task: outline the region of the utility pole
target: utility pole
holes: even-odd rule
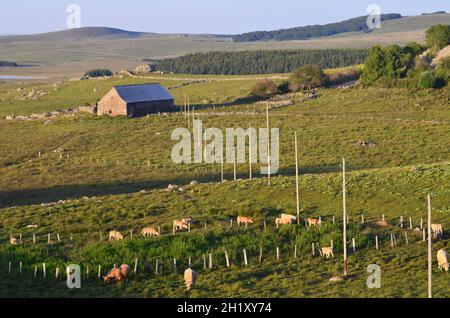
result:
[[[343,266],[344,272],[344,276],[347,276],[348,272],[347,271],[347,241],[346,237],[347,227],[347,218],[346,197],[346,165],[345,158],[343,158],[343,241],[344,257]]]

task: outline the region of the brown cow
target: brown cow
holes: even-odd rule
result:
[[[388,223],[385,221],[377,221],[375,224],[380,227],[388,227]]]
[[[438,266],[439,269],[444,269],[447,273],[449,269],[449,256],[447,252],[443,249],[440,249],[437,254]]]
[[[105,283],[114,282],[119,282],[128,278],[131,272],[131,267],[125,264],[120,266],[120,268],[115,268],[111,271],[105,276],[103,278]]]
[[[289,225],[295,223],[295,220],[290,219],[286,218],[277,218],[275,221],[275,223],[278,229],[279,225]]]
[[[189,227],[188,224],[187,224],[184,222],[176,220],[174,220],[173,224],[173,228],[174,232],[180,231],[186,229],[190,228]]]
[[[186,285],[188,291],[191,290],[192,286],[196,283],[197,277],[197,273],[193,270],[190,268],[186,270],[184,274],[185,285]]]
[[[124,237],[123,236],[121,233],[115,230],[109,233],[109,241],[115,240],[119,241],[117,240],[123,240]]]
[[[314,226],[321,226],[322,224],[322,220],[319,218],[320,219],[308,218],[307,217],[306,222],[309,227]]]
[[[252,218],[240,216],[237,219],[237,223],[239,227],[242,224],[246,224],[244,225],[248,226],[248,224],[253,224],[254,222],[254,220]]]
[[[160,236],[160,232],[155,229],[151,227],[145,227],[141,232],[141,234],[145,237],[149,236],[153,237],[157,236],[156,237]]]
[[[334,259],[333,247],[324,247],[319,250],[321,256],[328,259],[328,258],[333,257]]]
[[[18,243],[17,239],[13,237],[11,237],[10,240],[10,244],[13,245],[17,245]]]

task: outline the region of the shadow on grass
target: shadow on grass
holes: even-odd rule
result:
[[[118,182],[91,184],[74,184],[62,185],[46,188],[11,190],[0,190],[0,208],[15,206],[31,205],[45,203],[56,202],[61,200],[74,199],[86,197],[135,193],[145,189],[146,190],[166,188],[170,184],[185,185],[190,183],[194,177],[190,176],[182,176],[163,180],[151,180],[139,182]],[[340,172],[341,168],[340,164],[334,164],[323,166],[305,166],[301,168],[301,174],[308,174],[331,173]],[[216,182],[220,182],[220,172],[213,178],[209,175],[195,176],[195,180],[201,183]],[[288,176],[295,176],[295,168],[286,168],[280,170],[279,175]],[[223,175],[225,180],[233,180],[234,177],[232,173],[227,173]],[[240,173],[237,178],[246,178],[246,176]],[[270,211],[272,212],[276,214],[279,211]],[[356,169],[361,167],[352,167]]]

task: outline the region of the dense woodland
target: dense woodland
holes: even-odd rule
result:
[[[233,36],[233,40],[236,42],[250,42],[275,40],[279,41],[292,40],[303,40],[317,37],[330,36],[341,33],[352,32],[368,32],[367,20],[368,16],[363,16],[339,22],[322,25],[315,25],[270,31],[261,31],[251,32]],[[382,21],[402,18],[401,14],[396,14],[384,14],[380,17]]]
[[[175,58],[166,59],[156,62],[156,68],[160,71],[187,74],[210,74],[237,75],[258,74],[287,73],[308,64],[316,64],[323,68],[336,68],[365,63],[364,62],[368,55],[368,50],[346,49],[331,49],[327,50],[289,50],[267,51],[220,52],[198,53]]]

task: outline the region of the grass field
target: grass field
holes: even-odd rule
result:
[[[433,192],[433,222],[443,224],[446,236],[433,244],[434,251],[449,244],[448,235],[450,204],[448,192],[449,164],[449,86],[440,90],[383,89],[379,88],[321,89],[317,99],[270,111],[271,126],[280,128],[280,173],[269,188],[266,179],[256,175],[260,165],[253,166],[257,180],[220,183],[220,164],[174,165],[170,156],[174,143],[169,139],[174,128],[188,127],[188,119],[181,113],[136,119],[96,117],[81,113],[42,120],[20,121],[0,119],[0,278],[0,297],[105,297],[109,296],[170,297],[426,297],[426,248],[420,233],[396,226],[400,216],[411,217],[415,228],[426,215],[426,194]],[[0,116],[39,113],[93,103],[114,85],[157,81],[168,87],[204,78],[211,80],[172,89],[177,104],[182,105],[186,94],[206,127],[266,127],[265,107],[249,97],[250,88],[259,77],[201,77],[182,75],[163,75],[150,78],[121,78],[40,84],[0,84]],[[341,158],[347,157],[349,174],[349,238],[355,238],[357,253],[349,252],[350,277],[342,283],[330,283],[328,278],[342,273],[342,253]],[[301,216],[323,217],[325,224],[320,230],[293,226],[275,229],[274,220],[281,213],[295,214],[295,193],[293,133],[299,134]],[[126,284],[106,286],[96,278],[99,264],[104,272],[115,264],[128,263],[132,266],[138,258],[138,272]],[[62,279],[54,280],[56,266],[61,270],[69,263],[81,264],[85,277],[82,290],[68,291]],[[191,293],[184,292],[181,273],[187,266],[189,256],[200,275],[199,283]],[[373,290],[366,288],[367,266],[374,263],[382,268],[382,289]],[[438,271],[435,261],[434,289],[435,297],[449,297],[449,283],[446,274]],[[171,235],[171,221],[190,215],[196,221],[190,233]],[[323,260],[311,254],[311,243],[328,246],[331,239],[335,243],[335,260]],[[255,218],[256,224],[246,229],[229,228],[230,218],[245,214]],[[138,234],[143,226],[162,226],[163,237],[143,240]],[[100,242],[100,230],[104,240],[113,228],[125,233],[126,240],[114,243]],[[34,87],[47,94],[37,100],[21,100]],[[203,254],[213,255],[214,268],[203,270]],[[184,193],[166,192],[167,184],[177,184],[186,188]],[[237,166],[238,178],[248,179],[248,165]],[[385,214],[390,226],[384,229],[373,226]],[[10,235],[18,238],[22,233],[23,245],[8,245]],[[233,165],[225,164],[225,178],[233,179]],[[373,141],[375,146],[361,149],[359,140]],[[395,233],[398,246],[390,247],[390,233]],[[230,254],[231,268],[226,268],[224,250]],[[242,249],[248,252],[249,266],[243,264]],[[42,278],[42,265],[45,261],[47,268],[47,279]],[[380,250],[375,250],[375,234],[380,238]],[[177,258],[178,274],[173,273],[173,258]],[[155,263],[158,258],[161,272],[155,276]],[[199,186],[185,186],[193,180],[201,181]],[[269,75],[280,82],[285,74]],[[25,229],[29,224],[38,224],[37,230]],[[259,263],[259,249],[263,248],[263,263]],[[366,225],[360,225],[360,214],[365,215]],[[293,258],[295,244],[298,248],[298,259]],[[47,233],[51,233],[52,245],[47,244]],[[19,262],[23,263],[23,274],[19,275]],[[263,232],[262,221],[267,221],[268,228]],[[410,238],[407,246],[404,237],[405,230]],[[280,260],[276,256],[276,247],[280,247]],[[37,236],[37,244],[32,243],[32,234]],[[38,265],[37,279],[32,278]],[[54,151],[63,148],[62,155]],[[12,272],[7,274],[10,261]]]

